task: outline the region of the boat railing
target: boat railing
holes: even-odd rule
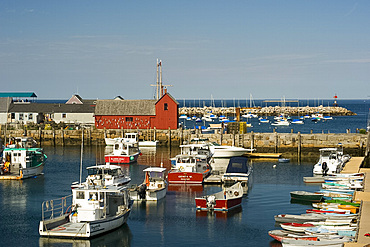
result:
[[[72,194],[67,196],[56,199],[44,201],[42,204],[42,220],[48,219],[52,219],[63,215],[66,214],[72,210]]]

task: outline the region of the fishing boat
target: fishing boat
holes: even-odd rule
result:
[[[226,171],[221,177],[221,181],[226,184],[233,184],[237,182],[241,182],[243,184],[241,185],[246,185],[248,181],[248,178],[251,172],[251,168],[248,165],[248,159],[245,157],[232,157],[229,161]]]
[[[123,138],[122,140],[116,141],[114,145],[113,146],[113,150],[114,151],[109,154],[105,155],[105,161],[106,163],[117,164],[126,164],[134,162],[136,162],[138,158],[141,153],[139,149],[138,143],[136,139],[132,138]],[[135,133],[130,133],[133,134],[137,134]]]
[[[317,241],[318,237],[302,233],[289,231],[283,230],[272,230],[268,232],[268,235],[275,239],[276,240],[281,242],[282,240],[289,239],[297,239],[306,240]]]
[[[81,183],[77,182],[73,182],[71,186],[72,189],[86,186],[87,184],[94,185],[101,185],[102,181],[107,185],[117,186],[121,186],[129,183],[131,180],[130,176],[127,175],[121,166],[113,165],[109,165],[111,164],[107,163],[104,165],[99,165],[91,166],[86,168],[88,173],[88,175],[85,182]]]
[[[100,186],[87,184],[84,186],[72,190],[72,195],[56,199],[45,201],[42,204],[42,219],[39,224],[39,235],[46,237],[81,238],[90,238],[107,232],[122,226],[127,220],[130,213],[132,204],[127,187],[106,185],[104,183]]]
[[[290,191],[291,199],[301,200],[304,201],[319,202],[322,200],[323,196],[322,194],[315,193],[304,191],[292,191],[291,193]]]
[[[309,223],[281,223],[280,225],[284,230],[296,232],[305,232],[306,229],[314,227],[314,225]]]
[[[37,146],[37,142],[31,137],[11,137],[6,145],[7,148],[34,148]]]
[[[321,221],[326,219],[326,217],[322,215],[318,214],[303,214],[299,215],[285,214],[278,214],[280,215],[275,215],[274,218],[277,223],[287,223],[291,222],[298,223],[302,223],[310,221],[310,222],[315,221]]]
[[[193,139],[190,144],[188,144],[180,145],[180,154],[185,155],[203,155],[207,157],[207,161],[210,161],[214,154],[214,153],[211,149],[209,144],[205,142],[201,141],[198,140],[200,139]]]
[[[3,156],[2,161],[0,167],[0,180],[6,180],[10,179],[13,180],[17,180],[24,179],[36,176],[42,174],[47,157],[44,153],[42,148],[29,148],[26,146],[24,147],[19,147],[5,148],[3,151]]]
[[[224,189],[225,190],[213,194],[195,198],[196,208],[197,210],[214,211],[228,211],[234,208],[241,206],[242,199],[243,193],[243,188],[240,181],[232,186]]]
[[[178,154],[173,160],[174,164],[172,169],[168,173],[168,182],[174,184],[202,184],[205,177],[209,176],[211,171],[211,167],[209,163],[209,157],[206,155],[198,155]]]
[[[141,201],[158,201],[166,196],[167,188],[167,184],[165,180],[165,176],[166,168],[158,167],[150,167],[143,170],[145,177],[144,181],[141,185],[137,186],[131,187],[130,191],[130,195],[132,200]]]

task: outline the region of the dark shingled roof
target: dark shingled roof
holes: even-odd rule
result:
[[[0,98],[0,112],[7,112],[8,108],[8,107],[11,103],[12,102],[12,98],[8,97],[6,98]]]
[[[98,100],[96,106],[95,115],[123,115],[128,116],[137,115],[135,116],[144,115],[150,115],[155,116],[155,104],[158,100]]]
[[[95,109],[95,105],[91,104],[65,104],[51,103],[53,104],[47,103],[34,103],[30,102],[32,103],[14,103],[10,106],[9,111],[10,112],[20,112],[18,113],[27,112],[48,113],[94,113]]]

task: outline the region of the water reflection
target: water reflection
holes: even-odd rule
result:
[[[123,226],[111,232],[98,237],[87,240],[69,239],[51,238],[47,238],[43,237],[39,238],[39,246],[42,247],[64,246],[79,247],[102,246],[122,246],[126,247],[131,246],[131,243],[133,236],[128,225],[124,224]]]
[[[206,218],[211,221],[215,219],[219,219],[226,220],[230,217],[231,217],[235,218],[232,220],[238,219],[240,222],[242,219],[242,212],[243,210],[241,206],[239,207],[238,207],[228,211],[207,211],[197,210],[196,213],[196,217],[199,218]]]

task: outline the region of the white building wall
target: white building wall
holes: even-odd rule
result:
[[[54,112],[54,116],[53,120],[57,123],[63,122],[66,123],[73,123],[90,124],[94,124],[95,122],[94,113],[64,113],[66,115],[63,115],[63,113],[55,113]]]

